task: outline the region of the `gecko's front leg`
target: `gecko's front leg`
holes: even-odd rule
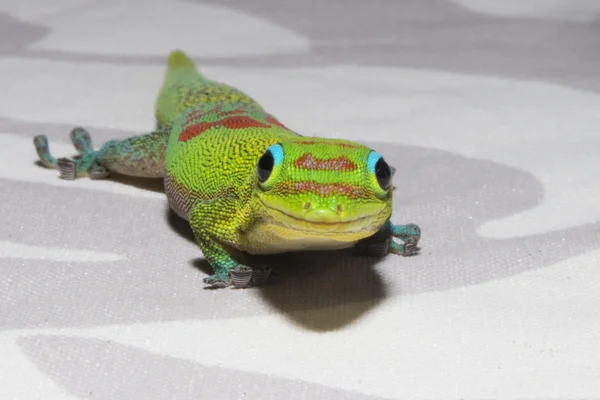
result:
[[[261,285],[269,279],[270,269],[256,270],[237,261],[230,253],[227,246],[220,242],[217,238],[235,234],[235,229],[230,229],[234,224],[227,223],[236,215],[226,210],[230,209],[216,199],[212,201],[200,202],[193,207],[190,213],[189,222],[199,246],[213,271],[212,275],[203,279],[204,283],[215,288],[222,288],[233,285],[238,288]]]

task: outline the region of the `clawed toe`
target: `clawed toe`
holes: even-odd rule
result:
[[[228,281],[226,281],[215,275],[212,275],[212,276],[204,278],[203,281],[205,284],[209,285],[214,288],[224,288],[230,285],[232,283]]]
[[[265,284],[269,279],[271,277],[272,269],[270,268],[264,267],[266,268],[257,268],[253,270],[252,280],[252,284],[255,286],[259,286]]]
[[[71,135],[71,140],[75,148],[81,155],[93,152],[93,147],[91,137],[86,129],[79,127],[75,127],[71,132],[70,137]]]
[[[418,251],[418,247],[417,247],[419,239],[420,238],[414,237],[409,239],[408,240],[408,241],[404,243],[404,250],[402,255],[405,256],[410,256],[416,254]]]
[[[40,161],[45,167],[52,168],[57,168],[57,160],[50,154],[48,140],[45,135],[39,135],[35,136],[33,141]]]

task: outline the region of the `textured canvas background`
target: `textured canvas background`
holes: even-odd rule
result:
[[[600,398],[600,174],[600,3],[592,0],[230,0],[186,1],[0,0],[0,399],[211,399]],[[190,52],[206,75],[237,86],[251,94],[282,121],[299,132],[368,142],[397,167],[394,222],[416,222],[424,229],[420,256],[408,258],[390,256],[378,262],[341,253],[311,254],[272,258],[282,275],[279,284],[252,290],[203,290],[202,278],[208,271],[185,225],[169,214],[159,181],[61,181],[56,172],[37,167],[31,139],[36,134],[48,134],[54,154],[71,155],[68,131],[77,124],[90,129],[96,144],[153,129],[152,106],[163,76],[165,56],[176,47]]]

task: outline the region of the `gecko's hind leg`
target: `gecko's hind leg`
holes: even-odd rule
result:
[[[86,129],[77,127],[71,131],[71,140],[79,155],[71,158],[63,158],[57,159],[50,154],[48,147],[48,142],[46,136],[37,136],[34,140],[38,155],[42,164],[48,167],[58,169],[62,179],[71,180],[81,177],[88,177],[92,179],[104,179],[112,172],[124,175],[148,178],[162,178],[164,171],[164,161],[170,129],[165,129],[131,137],[121,140],[110,140],[97,150],[93,150],[91,137]]]

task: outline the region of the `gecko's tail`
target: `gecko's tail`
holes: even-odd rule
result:
[[[167,62],[167,67],[163,84],[159,92],[155,105],[155,115],[157,123],[157,129],[162,129],[170,125],[177,114],[181,111],[180,108],[188,93],[193,88],[200,88],[207,84],[208,80],[198,71],[194,62],[182,50],[176,50],[170,53]]]
[[[195,78],[205,79],[199,72],[193,60],[181,50],[176,50],[171,52],[168,58],[167,65],[166,81],[177,81],[184,78],[192,76]]]
[[[174,68],[185,68],[195,70],[196,68],[194,62],[181,50],[176,50],[171,52],[168,58],[168,62],[167,64],[169,69]]]

